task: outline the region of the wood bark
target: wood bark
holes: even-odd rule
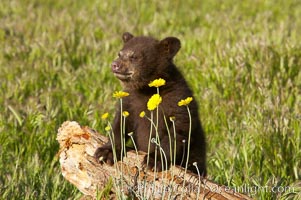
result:
[[[194,174],[189,172],[185,174],[184,169],[173,165],[168,171],[164,171],[159,173],[155,173],[151,171],[145,171],[142,166],[142,162],[146,153],[131,151],[127,153],[127,157],[112,166],[105,164],[99,164],[93,156],[96,149],[107,142],[108,138],[100,134],[94,130],[88,127],[82,127],[77,122],[65,121],[58,130],[57,139],[60,145],[60,149],[58,155],[61,166],[62,176],[78,188],[84,194],[96,198],[99,193],[103,190],[110,181],[114,183],[112,189],[115,196],[113,199],[123,196],[141,199],[209,199],[214,200],[237,199],[244,199],[248,200],[252,198],[237,192],[225,186],[219,185],[205,178],[201,178]]]

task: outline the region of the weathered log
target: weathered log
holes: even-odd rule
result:
[[[67,121],[62,124],[58,131],[57,138],[60,145],[59,155],[59,159],[63,176],[80,190],[84,194],[95,198],[98,192],[102,190],[107,185],[109,180],[112,179],[114,183],[113,189],[116,195],[120,197],[121,195],[141,197],[145,199],[210,199],[214,200],[229,199],[252,199],[243,194],[237,193],[226,186],[222,186],[204,178],[201,178],[192,173],[184,173],[184,169],[173,165],[169,170],[158,173],[144,170],[141,164],[146,154],[142,152],[137,152],[133,151],[127,153],[127,157],[123,159],[123,162],[119,162],[112,166],[106,164],[100,165],[93,156],[96,149],[108,141],[108,138],[98,133],[94,130],[88,127],[82,127],[76,122]]]

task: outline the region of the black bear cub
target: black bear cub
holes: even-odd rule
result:
[[[173,58],[181,47],[180,40],[174,37],[168,37],[160,41],[151,37],[147,37],[143,36],[135,37],[132,34],[125,32],[122,37],[124,44],[123,48],[119,51],[117,59],[111,65],[112,71],[122,84],[124,91],[129,93],[129,96],[123,98],[123,110],[129,112],[129,116],[126,118],[125,127],[125,136],[127,140],[127,133],[133,132],[133,137],[138,150],[148,152],[149,138],[152,124],[148,118],[138,116],[143,110],[149,118],[151,115],[147,108],[147,103],[151,96],[157,93],[157,87],[149,87],[149,83],[156,79],[161,78],[166,81],[165,85],[159,87],[159,93],[162,98],[162,102],[158,107],[158,121],[156,118],[156,109],[153,113],[153,122],[158,122],[157,129],[157,133],[159,136],[160,146],[166,155],[162,159],[159,150],[155,159],[156,144],[150,143],[150,147],[148,168],[153,170],[156,162],[156,170],[160,171],[166,169],[166,159],[169,166],[175,155],[175,164],[185,166],[188,151],[187,147],[189,131],[189,117],[186,106],[178,106],[179,101],[188,97],[193,97],[192,92],[182,75],[173,62]],[[191,116],[191,139],[188,169],[196,173],[196,168],[192,164],[196,162],[201,174],[206,176],[206,148],[204,132],[199,119],[197,102],[194,99],[189,105]],[[111,142],[109,142],[96,150],[95,157],[109,164],[113,164],[113,155]],[[120,125],[120,106],[118,106],[113,125],[113,130],[117,155],[119,154],[121,146]],[[153,132],[151,138],[156,138],[156,133],[155,128],[152,128]],[[145,167],[147,162],[147,155],[144,161]],[[175,127],[170,119],[170,118],[174,119]],[[162,161],[165,167],[162,168]]]

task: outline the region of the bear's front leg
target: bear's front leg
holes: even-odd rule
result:
[[[95,151],[94,156],[98,162],[102,164],[104,162],[105,162],[110,165],[113,165],[114,163],[114,157],[112,145],[110,141],[104,145],[101,147],[100,147]]]

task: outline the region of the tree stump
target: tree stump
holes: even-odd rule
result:
[[[114,186],[112,189],[116,197],[124,196],[136,198],[143,197],[146,199],[201,199],[222,200],[229,199],[233,200],[238,199],[244,199],[248,200],[252,198],[237,192],[225,186],[219,185],[211,181],[188,172],[185,175],[184,168],[173,166],[167,171],[156,173],[149,171],[145,171],[142,166],[142,162],[146,153],[131,151],[127,153],[127,157],[112,166],[105,164],[99,164],[93,156],[96,149],[107,142],[108,138],[100,134],[94,130],[88,127],[82,127],[76,122],[65,121],[58,130],[57,139],[60,145],[60,149],[58,153],[61,166],[62,175],[71,183],[77,187],[83,194],[96,198],[98,193],[107,185],[110,180],[113,180]]]

